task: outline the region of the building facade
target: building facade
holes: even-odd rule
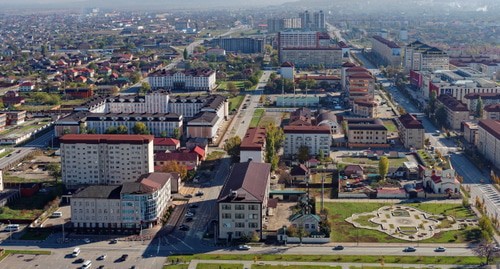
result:
[[[413,70],[423,70],[428,71],[445,70],[449,70],[449,56],[443,51],[437,48],[430,46],[419,41],[414,42],[409,44],[405,47],[404,60],[404,68],[407,73]]]
[[[414,116],[410,114],[405,114],[397,118],[397,125],[400,139],[403,144],[405,148],[409,148],[420,149],[424,148],[425,138],[425,131],[424,127],[421,122]]]
[[[309,154],[315,156],[320,155],[320,150],[324,154],[329,153],[332,142],[330,126],[321,126],[285,126],[284,129],[285,138],[284,151],[284,155],[288,157],[292,157],[297,155],[301,146],[305,146],[309,148]]]
[[[401,66],[401,47],[394,42],[386,39],[380,36],[372,36],[371,40],[372,48],[372,52],[376,54],[380,58],[382,65]]]
[[[263,53],[265,46],[264,39],[260,38],[248,38],[250,37],[242,38],[231,38],[221,37],[210,40],[210,45],[213,47],[218,47],[223,49],[229,52],[248,53]]]
[[[216,84],[216,75],[215,71],[208,69],[191,69],[189,70],[183,71],[161,70],[153,73],[148,76],[148,81],[152,89],[165,89],[170,90],[193,91],[206,91],[210,92],[215,88]]]
[[[476,147],[481,154],[493,164],[496,168],[500,168],[500,121],[498,120],[485,119],[479,121],[478,126],[478,134]]]
[[[115,113],[169,113],[169,91],[160,90],[158,91],[149,92],[144,96],[133,95],[129,96],[125,95],[121,95],[113,97],[106,98],[106,107],[104,112]]]
[[[488,105],[483,108],[483,117],[481,118],[485,119],[500,120],[500,103],[496,103],[498,104],[492,104]]]
[[[88,134],[69,134],[60,138],[60,141],[62,181],[68,188],[77,187],[81,185],[108,184],[120,184],[134,181],[141,175],[154,172],[153,151],[153,136],[149,135],[110,135]]]
[[[387,134],[387,128],[383,124],[382,120],[378,119],[370,118],[347,118],[349,119],[344,119],[347,123],[347,129],[348,147],[388,147]]]
[[[253,162],[235,163],[229,175],[224,184],[217,201],[218,213],[218,238],[230,241],[244,237],[251,238],[255,235],[258,235],[259,239],[263,239],[263,231],[265,227],[264,219],[267,214],[267,210],[270,186],[270,164]]]
[[[285,48],[281,50],[281,62],[291,62],[297,67],[308,67],[314,65],[322,65],[326,68],[334,68],[339,67],[342,63],[342,48],[326,48]]]
[[[466,105],[453,97],[448,95],[443,94],[438,97],[436,103],[437,101],[438,106],[440,105],[444,107],[446,112],[447,118],[447,126],[455,130],[460,130],[463,122],[468,121],[470,113]]]
[[[240,162],[246,162],[251,161],[261,163],[265,163],[265,156],[266,134],[266,129],[259,127],[257,128],[249,128],[246,133],[244,138],[242,140],[240,147]]]

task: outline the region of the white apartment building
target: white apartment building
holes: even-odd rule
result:
[[[169,103],[169,93],[166,91],[160,90],[147,93],[145,96],[132,95],[130,96],[125,95],[121,95],[114,97],[110,97],[106,99],[106,105],[105,112],[114,113],[168,113],[169,111],[168,107]]]
[[[320,150],[325,154],[329,153],[332,142],[330,126],[323,125],[321,126],[284,126],[285,141],[284,150],[284,155],[288,157],[292,157],[297,154],[301,146],[307,146],[309,149],[309,154],[315,156],[320,154]]]
[[[476,146],[480,153],[494,165],[495,167],[500,168],[500,120],[485,119],[479,121],[478,128],[477,142]]]
[[[385,147],[389,146],[387,139],[387,128],[383,124],[382,120],[373,118],[351,118],[347,119],[343,119],[347,122],[347,127],[348,147]]]
[[[499,104],[500,102],[500,92],[496,93],[476,93],[468,94],[464,96],[464,100],[462,100],[468,107],[470,111],[475,111],[477,107],[477,103],[480,97],[481,99],[484,107],[491,105]]]
[[[318,65],[320,64],[327,68],[334,68],[342,66],[343,53],[341,48],[327,47],[320,47],[318,48],[284,48],[280,50],[280,62],[289,62],[293,63],[297,67],[307,67],[313,65]]]
[[[450,95],[460,101],[464,101],[466,95],[475,93],[482,94],[486,93],[489,94],[500,94],[500,86],[496,85],[496,83],[492,81],[480,78],[475,79],[465,80],[460,80],[452,82],[441,81],[437,82],[430,82],[430,90],[435,90],[438,96],[443,94]]]
[[[263,231],[265,228],[264,218],[267,214],[268,201],[270,188],[270,173],[271,165],[266,163],[248,162],[234,164],[229,175],[226,180],[217,200],[218,216],[218,238],[230,241],[244,237],[251,238],[256,232],[261,240],[263,237]]]
[[[278,35],[278,39],[279,49],[288,48],[315,48],[319,46],[319,40],[317,31],[281,31]]]
[[[386,39],[380,36],[373,36],[371,39],[372,48],[372,52],[373,52],[379,57],[380,57],[384,65],[401,66],[401,47],[394,42]]]
[[[405,47],[404,60],[404,66],[407,73],[413,70],[419,71],[420,70],[430,71],[443,70],[449,70],[449,56],[443,51],[437,48],[430,46],[419,41],[414,42],[409,44]]]
[[[153,149],[153,143],[154,137],[150,135],[111,135],[89,134],[69,134],[60,138],[62,181],[69,188],[75,188],[81,185],[106,184],[121,184],[125,182],[133,182],[141,175],[154,172]]]
[[[444,106],[446,112],[447,118],[447,124],[449,128],[456,130],[460,130],[463,122],[468,121],[470,113],[469,110],[465,104],[451,96],[445,94],[438,96],[436,104]]]
[[[73,225],[73,229],[80,230],[95,231],[99,230],[110,231],[137,231],[143,228],[150,228],[158,224],[161,217],[164,213],[171,198],[171,183],[176,180],[176,175],[168,173],[152,173],[141,176],[136,182],[127,182],[120,186],[100,185],[90,186],[74,194],[71,199],[71,220]]]
[[[165,134],[169,137],[174,137],[175,130],[179,130],[179,134],[182,134],[183,126],[183,117],[180,115],[172,113],[108,113],[104,114],[94,113],[90,113],[86,118],[85,122],[88,130],[93,130],[98,134],[105,134],[109,127],[114,127],[123,126],[127,127],[129,134],[133,134],[133,127],[139,122],[144,123],[150,132],[150,134],[156,137],[160,137]]]
[[[152,89],[184,90],[191,91],[211,91],[215,88],[216,84],[216,75],[215,71],[208,69],[193,69],[185,71],[179,71],[175,72],[170,70],[161,70],[149,75],[148,81]]]

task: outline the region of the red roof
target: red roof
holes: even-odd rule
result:
[[[28,82],[24,82],[19,85],[21,86],[25,86],[30,87],[34,85],[32,82],[26,81]]]
[[[362,72],[364,73],[360,73],[348,74],[349,78],[358,78],[369,79],[373,79],[373,76],[371,74],[367,72]]]
[[[284,129],[284,133],[317,133],[330,134],[330,127],[328,126],[285,126]]]
[[[200,159],[204,159],[205,157],[205,150],[198,146],[194,146],[196,147],[191,151],[193,152],[197,154],[198,154],[198,155]]]
[[[431,178],[432,179],[434,183],[438,183],[442,182],[441,177],[442,176],[432,175]]]
[[[180,141],[176,139],[172,138],[154,138],[154,145],[157,146],[175,146],[180,145]]]
[[[265,142],[266,136],[266,132],[265,128],[249,128],[246,133],[241,143],[240,149],[243,150],[262,150],[262,148]]]

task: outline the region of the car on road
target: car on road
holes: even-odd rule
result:
[[[85,260],[82,258],[78,258],[80,259],[77,259],[73,262],[76,263],[83,263]]]
[[[334,247],[333,250],[342,250],[345,248],[341,245],[338,245]]]
[[[89,238],[85,238],[84,240],[83,238],[84,243],[88,243],[86,244],[91,243],[91,240]]]
[[[436,136],[440,136],[441,134],[441,133],[438,129],[436,132],[431,135]]]
[[[117,244],[118,240],[117,242],[117,239],[112,239],[112,241],[111,239],[109,243],[112,244]]]
[[[496,247],[493,247],[492,251],[493,249],[493,252],[499,252],[500,251],[500,247],[498,246],[494,246]]]
[[[440,246],[440,247],[435,248],[434,251],[437,252],[445,252],[446,250],[446,248]]]
[[[118,260],[119,262],[123,262],[127,260],[128,256],[128,254],[123,254]]]
[[[415,252],[416,250],[416,248],[412,247],[405,247],[407,248],[403,249],[403,252]]]
[[[237,247],[239,251],[240,250],[249,250],[252,248],[248,245],[244,244],[245,245],[240,245]]]
[[[188,194],[183,196],[186,198],[190,198],[194,197],[190,194]]]
[[[187,217],[185,220],[185,222],[189,222],[193,221],[193,218],[191,217]]]
[[[104,265],[100,265],[100,266],[96,268],[98,269],[104,269],[105,268]]]
[[[205,194],[203,193],[205,192],[199,191],[194,195],[197,196],[202,196]]]
[[[189,229],[189,226],[182,224],[184,225],[180,225],[179,228],[181,231],[189,231],[190,227]]]
[[[190,212],[188,212],[184,215],[187,217],[194,217],[194,213]]]
[[[105,260],[107,256],[106,254],[102,254],[104,255],[100,255],[97,259],[98,260]]]

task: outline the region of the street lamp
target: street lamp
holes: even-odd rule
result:
[[[8,239],[11,239],[12,232],[12,228],[10,228],[9,229],[9,234]],[[8,219],[9,227],[10,227],[11,223],[10,219],[9,221]]]

